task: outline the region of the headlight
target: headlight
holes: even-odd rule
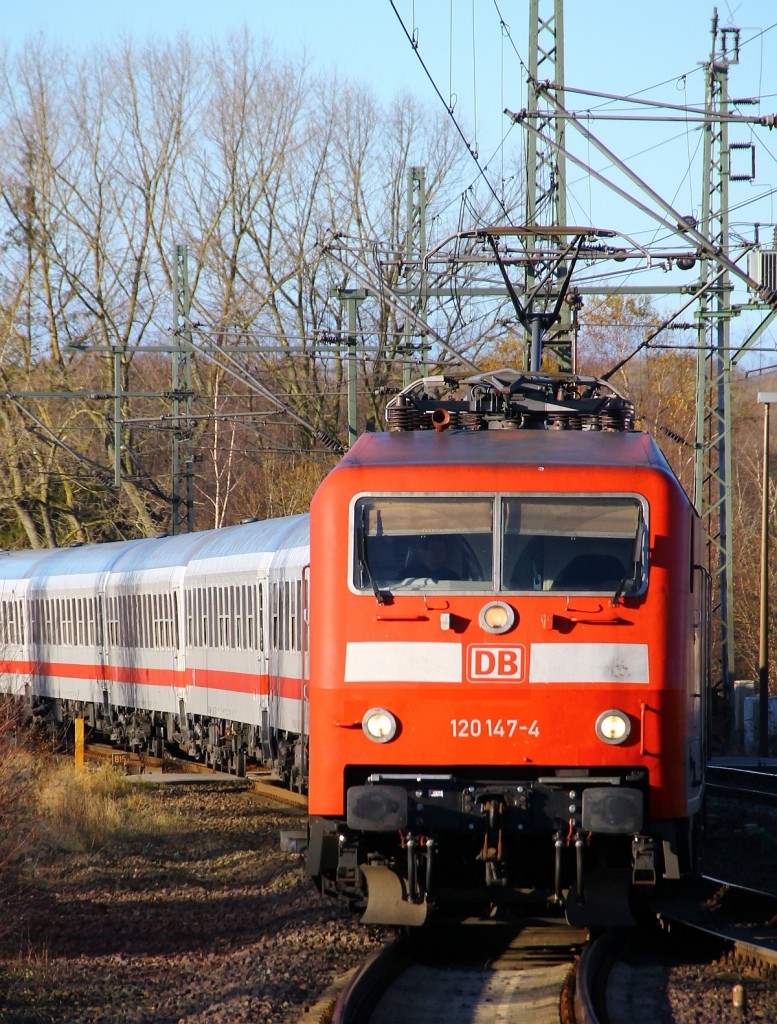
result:
[[[515,612],[511,606],[502,601],[494,601],[483,606],[479,615],[479,625],[485,630],[493,634],[500,634],[509,631],[515,623],[516,619]]]
[[[371,740],[378,743],[385,743],[390,741],[395,737],[397,730],[397,723],[395,717],[385,709],[379,708],[373,708],[366,712],[362,721],[362,728],[366,736]]]
[[[624,743],[630,735],[631,727],[629,717],[623,712],[617,709],[609,709],[601,714],[597,719],[595,727],[597,736],[602,742],[615,745]]]

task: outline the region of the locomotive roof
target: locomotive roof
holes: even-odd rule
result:
[[[468,465],[552,465],[576,467],[646,467],[661,468],[671,472],[663,455],[650,434],[635,431],[619,432],[568,430],[449,430],[445,431],[419,430],[420,431],[364,433],[339,465],[345,468],[352,466],[378,466],[401,465],[413,466]]]

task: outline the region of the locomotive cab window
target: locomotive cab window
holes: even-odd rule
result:
[[[409,496],[360,498],[355,505],[354,540],[354,583],[361,591],[384,587],[393,590],[493,590],[493,499],[458,496],[442,497],[415,495]]]
[[[502,505],[502,550],[501,568],[503,589],[521,591],[558,591],[583,593],[636,594],[642,590],[646,571],[646,534],[642,504],[636,497],[580,496],[573,497],[527,496],[504,499]]]

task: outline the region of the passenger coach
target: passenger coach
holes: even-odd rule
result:
[[[244,775],[247,757],[269,763],[293,786],[303,789],[307,774],[306,720],[303,679],[307,671],[307,637],[303,603],[307,599],[308,515],[303,515],[184,535],[50,550],[0,554],[0,691],[24,696],[41,713],[65,723],[74,715],[83,715],[92,727],[109,735],[120,747],[162,753],[165,742],[174,744],[215,766]]]

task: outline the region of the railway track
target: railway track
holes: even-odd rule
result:
[[[741,888],[757,888],[775,896],[777,892],[777,852],[773,838],[777,833],[777,776],[772,772],[743,766],[710,766],[706,786],[704,835],[701,850],[701,866],[703,874]]]
[[[765,894],[707,881],[686,897],[672,902],[656,916],[656,924],[637,929],[611,929],[593,938],[557,919],[530,919],[512,926],[479,922],[426,930],[413,942],[400,937],[372,956],[353,976],[330,1011],[306,1020],[321,1024],[394,1024],[410,1021],[438,1024],[463,1022],[537,1024],[665,1024],[678,1019],[698,1019],[682,1015],[711,989],[724,1001],[723,1009],[710,1006],[710,1020],[742,1019],[749,992],[757,1004],[777,989],[777,900]],[[753,1019],[776,1019],[768,1008]]]
[[[742,979],[742,983],[730,984],[729,1011],[738,1017],[737,997],[743,1002],[761,977],[761,984],[777,990],[777,900],[769,894],[729,884],[717,878],[705,878],[694,893],[659,910],[659,930],[608,931],[590,941],[583,931],[570,929],[559,918],[533,918],[509,926],[495,921],[469,921],[459,927],[427,928],[413,942],[405,938],[394,941],[356,972],[333,1007],[333,998],[326,1012],[304,1015],[309,1024],[332,1021],[342,1024],[389,1024],[416,1020],[431,1024],[478,1021],[482,1024],[501,1024],[506,1020],[539,1024],[657,1024],[685,1018],[672,1016],[666,998],[672,963],[690,955],[709,970]],[[186,760],[119,754],[109,746],[91,745],[86,755],[94,760],[124,762],[125,771],[188,775],[238,782],[279,803],[304,806],[305,799],[273,783],[262,773],[252,773],[243,781]],[[713,1014],[709,1019],[729,1020]]]
[[[707,767],[705,785],[708,793],[725,794],[734,794],[747,798],[758,798],[765,804],[773,806],[777,803],[777,774],[772,770],[747,767],[711,765]]]
[[[535,1024],[575,1023],[573,1007],[574,989],[574,965],[586,940],[584,930],[569,928],[561,918],[535,918],[509,925],[488,921],[471,921],[426,929],[413,942],[401,937],[366,962],[342,992],[330,1019],[334,1024],[391,1024],[418,1020],[428,1024],[450,1024],[476,1020],[481,1024],[489,1024],[525,1018]]]
[[[679,926],[705,935],[726,945],[730,953],[745,958],[756,958],[764,967],[777,968],[777,896],[759,889],[731,884],[712,877],[701,877],[691,890],[669,905],[659,908],[658,919],[670,928]]]
[[[226,781],[247,786],[264,798],[283,805],[298,808],[307,808],[307,796],[290,790],[272,779],[268,772],[250,771],[244,779],[216,771],[202,763],[168,756],[158,758],[150,755],[118,751],[108,744],[88,744],[85,751],[85,759],[101,763],[110,763],[131,775],[144,774],[150,777],[154,775],[170,776],[196,776],[201,779],[210,778],[215,782]]]

